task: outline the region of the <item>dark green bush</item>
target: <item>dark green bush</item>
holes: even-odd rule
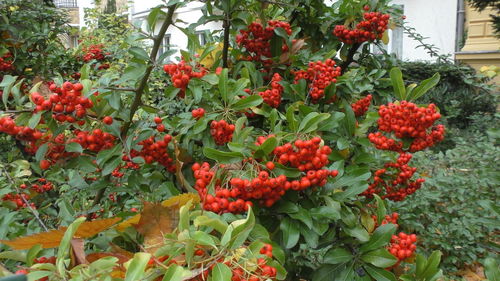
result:
[[[467,66],[460,66],[444,63],[412,62],[404,62],[402,65],[404,78],[411,83],[418,83],[423,80],[428,78],[434,73],[439,72],[441,76],[441,80],[437,87],[433,89],[420,99],[418,103],[435,103],[440,109],[450,126],[462,129],[468,127],[472,121],[472,116],[479,114],[490,114],[495,112],[496,108],[494,95],[489,91],[476,86],[473,82],[473,77],[475,74],[475,70]]]
[[[495,144],[494,133],[498,132],[498,128],[492,128],[499,120],[498,116],[484,116],[480,118],[476,115],[472,124],[468,130],[460,130],[461,137],[457,134],[452,136],[456,143],[456,147],[445,152],[433,156],[431,152],[416,153],[413,160],[415,165],[428,168],[420,172],[427,174],[426,182],[422,189],[408,200],[394,203],[393,207],[401,213],[400,226],[408,232],[416,232],[419,236],[419,246],[427,252],[438,249],[444,253],[443,262],[444,269],[449,272],[459,269],[465,264],[471,263],[490,255],[498,254],[500,247],[493,242],[494,233],[500,229],[500,221],[490,206],[499,206],[500,190],[500,175],[498,165],[500,158],[500,147]],[[486,136],[486,128],[490,128]]]

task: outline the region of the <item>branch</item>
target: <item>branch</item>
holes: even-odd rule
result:
[[[360,43],[354,43],[349,50],[346,60],[340,65],[341,67],[341,73],[344,74],[350,64],[355,60],[353,59],[356,52],[361,45]]]
[[[134,92],[137,90],[132,88],[127,88],[111,87],[106,87],[103,89],[118,91],[127,91]]]
[[[223,67],[226,68],[228,67],[228,57],[229,43],[230,27],[231,23],[230,20],[229,15],[226,14],[223,23],[224,33],[223,50],[222,55]]]
[[[15,184],[14,180],[13,180],[8,172],[8,170],[7,172],[3,166],[2,169],[10,183],[16,190],[16,191],[20,196],[22,200],[26,205],[27,208],[32,212],[34,216],[38,221],[42,228],[46,231],[48,231],[48,229],[39,216],[37,211],[31,207],[31,206],[28,200],[24,198],[25,197],[21,195],[23,194]]]
[[[135,98],[131,107],[129,121],[126,123],[124,125],[121,132],[122,137],[125,137],[130,127],[135,113],[142,102],[142,96],[147,85],[148,80],[151,73],[155,65],[157,54],[165,34],[168,28],[172,23],[173,15],[177,5],[172,5],[174,6],[169,7],[166,18],[162,25],[158,34],[154,39],[154,44],[150,55],[150,59],[146,71],[139,84],[135,90]]]

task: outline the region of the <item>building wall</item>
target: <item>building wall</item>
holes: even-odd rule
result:
[[[425,37],[430,37],[424,42],[434,45],[439,48],[441,54],[446,54],[453,55],[455,51],[456,33],[457,0],[393,0],[392,3],[404,5],[404,12],[406,16],[406,20],[410,26],[416,29],[416,31]],[[402,51],[401,58],[404,60],[416,61],[417,60],[435,60],[429,56],[423,48],[417,48],[419,43],[410,38],[404,33],[402,40]],[[193,23],[197,21],[202,14],[199,9],[203,4],[199,2],[193,2],[182,8],[176,13],[176,17],[188,23]],[[132,18],[143,18],[147,16],[149,9],[161,4],[161,0],[135,0],[132,4],[130,10]],[[187,45],[187,37],[179,30],[174,27],[170,27],[167,34],[171,34],[171,43],[182,48]],[[221,29],[221,23],[210,23],[203,27],[199,27],[199,30],[208,29]],[[328,5],[336,1],[334,0],[324,0]]]

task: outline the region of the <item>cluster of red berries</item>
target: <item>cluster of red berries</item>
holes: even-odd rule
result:
[[[138,151],[134,149],[131,150],[130,155],[132,158],[139,157],[143,158],[147,164],[152,164],[150,163],[156,162],[163,166],[170,172],[175,172],[175,164],[173,160],[170,156],[168,152],[168,145],[172,139],[172,135],[167,134],[162,138],[156,140],[154,136],[148,138],[137,143],[142,146],[142,150]]]
[[[124,172],[121,172],[122,169],[129,169],[136,170],[140,168],[140,165],[131,161],[129,157],[126,155],[125,154],[122,158],[123,161],[125,161],[125,164],[123,165],[119,165],[114,171],[113,169],[112,175],[113,177],[120,178],[124,176]]]
[[[277,271],[275,267],[268,265],[266,259],[262,258],[257,258],[257,269],[252,272],[249,272],[239,267],[232,269],[232,276],[231,281],[256,281],[273,280],[276,276]],[[267,257],[271,258],[273,257],[272,250],[272,245],[266,243],[260,250],[260,254],[266,255]]]
[[[54,120],[61,122],[77,123],[82,126],[85,122],[84,120],[80,120],[77,122],[77,119],[82,119],[87,115],[87,110],[93,107],[93,102],[89,99],[83,96],[82,95],[83,85],[79,83],[72,84],[71,82],[64,82],[61,88],[58,88],[56,84],[51,84],[49,88],[54,93],[46,100],[40,93],[36,92],[31,94],[31,98],[34,104],[36,105],[35,112],[47,110],[52,110]]]
[[[35,142],[43,137],[43,133],[38,130],[23,126],[17,126],[14,120],[8,116],[0,118],[0,132],[5,133],[12,136],[15,136],[18,140],[31,142]]]
[[[105,57],[110,55],[110,53],[105,53],[103,50],[104,45],[102,44],[93,44],[91,45],[82,49],[85,54],[84,54],[82,58],[84,62],[88,62],[92,60],[102,61],[106,59],[107,58]]]
[[[231,141],[233,136],[233,133],[236,127],[232,124],[227,123],[225,120],[215,121],[215,120],[211,122],[210,127],[210,132],[214,140],[217,145],[223,145]]]
[[[379,12],[368,12],[363,15],[364,20],[359,22],[354,29],[350,29],[344,25],[336,25],[333,31],[333,34],[346,44],[361,43],[369,41],[373,41],[377,39],[381,39],[383,35],[387,28],[390,16],[389,14],[383,14]]]
[[[401,231],[398,235],[392,235],[390,244],[388,248],[389,252],[399,260],[398,263],[404,260],[409,257],[415,252],[416,248],[417,237],[414,233],[409,235]]]
[[[154,122],[156,125],[156,127],[157,131],[161,133],[165,131],[165,127],[161,118],[157,116],[155,117],[154,118]]]
[[[409,166],[408,163],[412,157],[412,155],[408,153],[400,153],[400,154],[396,162],[390,162],[385,164],[385,168],[377,170],[374,175],[373,182],[369,185],[368,189],[363,192],[362,195],[371,197],[374,193],[382,196],[380,197],[384,199],[386,198],[393,201],[400,201],[404,200],[406,196],[410,195],[417,191],[425,180],[426,179],[420,178],[414,181],[410,181],[417,169]]]
[[[426,107],[419,107],[412,102],[402,101],[398,104],[389,103],[388,105],[381,105],[379,109],[378,129],[383,132],[392,133],[399,139],[412,139],[412,142],[408,150],[411,152],[419,151],[431,146],[444,139],[444,125],[433,126],[434,122],[442,116],[437,112],[435,104],[430,104]],[[399,152],[403,151],[403,143],[387,137],[380,132],[369,134],[368,138],[375,145],[377,149],[390,150]],[[427,131],[430,127],[430,132]]]
[[[17,209],[23,208],[27,207],[26,201],[27,203],[30,198],[30,195],[24,193],[20,194],[8,193],[10,194],[5,194],[2,198],[3,201],[10,201],[14,203],[17,207]],[[35,203],[30,203],[31,208],[36,208],[34,204]]]
[[[82,131],[77,129],[74,132],[76,136],[74,139],[69,140],[69,142],[75,142],[80,144],[83,148],[94,152],[98,152],[104,150],[114,147],[116,141],[116,137],[106,132],[104,132],[100,129],[94,129],[92,132],[88,131]]]
[[[359,100],[352,104],[351,105],[356,117],[362,116],[367,112],[370,105],[372,99],[372,95],[370,94],[366,96],[366,97]]]
[[[188,64],[184,61],[181,61],[177,64],[167,64],[163,66],[163,70],[171,76],[171,80],[174,87],[182,90],[178,94],[182,99],[185,95],[185,91],[188,85],[191,78],[201,78],[209,72],[206,69],[200,66],[197,66],[201,69],[198,72],[194,70],[192,66]]]
[[[50,256],[52,257],[42,257],[34,259],[33,263],[37,263],[39,264],[46,263],[55,264],[56,260],[56,257],[54,256]]]
[[[196,119],[200,119],[205,115],[205,111],[204,108],[199,108],[192,110],[192,117]]]
[[[251,61],[260,61],[266,64],[272,63],[271,44],[271,40],[274,34],[275,27],[276,28],[282,27],[288,35],[291,35],[292,31],[289,23],[275,20],[269,20],[266,28],[260,23],[254,22],[249,25],[247,29],[242,29],[236,37],[237,44],[244,47],[249,54],[245,59]],[[282,47],[282,52],[287,52],[288,46],[284,43]]]
[[[289,165],[302,171],[317,170],[322,168],[328,164],[328,156],[332,151],[330,147],[325,145],[320,147],[322,140],[320,137],[314,137],[310,140],[297,140],[293,143],[288,143],[276,147],[272,152],[275,156],[280,164],[285,165],[289,164]]]
[[[30,186],[32,190],[33,190],[38,193],[43,193],[52,190],[54,187],[53,183],[49,181],[48,182],[45,178],[41,178],[39,179],[38,180],[38,184],[33,184]],[[20,187],[23,190],[28,188],[28,185],[25,184],[21,184]]]
[[[398,222],[399,214],[395,212],[390,215],[385,215],[385,217],[382,221],[380,225],[391,224],[398,226]],[[378,220],[376,215],[372,215],[372,219],[375,221],[376,227],[379,226],[377,223]]]
[[[284,87],[278,83],[282,80],[282,78],[279,73],[274,73],[274,74],[271,81],[271,89],[266,90],[258,93],[263,99],[264,102],[270,106],[274,108],[278,108],[281,103],[283,88]]]
[[[11,53],[9,52],[0,57],[0,71],[6,72],[14,70],[13,62],[12,57],[13,57]]]
[[[335,61],[331,59],[327,59],[325,62],[319,61],[313,62],[309,62],[309,66],[307,71],[301,70],[294,72],[296,84],[300,79],[304,79],[310,82],[310,95],[313,103],[317,103],[325,95],[324,90],[326,87],[332,83],[336,83],[336,77],[341,76],[341,68],[336,65]]]

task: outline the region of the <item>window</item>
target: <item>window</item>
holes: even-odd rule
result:
[[[166,34],[163,39],[162,44],[160,46],[158,53],[158,57],[169,50],[170,50],[170,42],[171,36],[170,34]]]
[[[54,3],[55,6],[59,8],[76,8],[78,7],[77,2],[77,0],[55,0]]]
[[[207,37],[206,35],[207,31],[205,30],[201,31],[197,31],[196,34],[198,37],[198,41],[199,39],[200,46],[204,46],[207,42]]]

